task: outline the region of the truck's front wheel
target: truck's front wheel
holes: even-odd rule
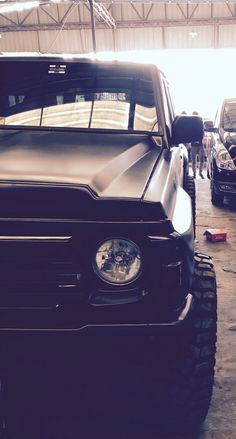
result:
[[[189,338],[183,350],[182,358],[180,359],[173,378],[170,394],[168,395],[169,403],[167,403],[167,418],[172,428],[176,431],[190,430],[200,425],[204,420],[208,411],[211,399],[213,387],[216,343],[217,303],[215,274],[211,258],[202,254],[195,254],[195,274],[192,292],[194,300],[189,326]]]
[[[5,416],[4,417],[5,411],[5,402],[4,397],[5,397],[4,393],[4,389],[3,380],[0,380],[0,439],[8,439],[8,437],[6,429]]]

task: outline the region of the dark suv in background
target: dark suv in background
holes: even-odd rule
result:
[[[213,204],[217,206],[222,204],[225,196],[236,198],[236,98],[224,99],[219,107],[217,113],[216,118],[214,123],[214,127],[204,127],[210,131],[215,132],[215,144],[212,149],[210,168],[211,190],[211,199]]]
[[[6,350],[4,360],[6,375],[2,364],[2,374],[12,381],[9,372],[17,362],[11,361],[10,351],[20,351],[23,358],[30,364],[33,349],[27,348],[27,339],[45,354],[44,347],[53,336],[62,341],[64,334],[70,340],[76,357],[81,356],[76,336],[86,334],[134,334],[148,341],[152,336],[152,349],[157,362],[167,349],[180,352],[180,364],[175,364],[168,381],[170,389],[165,392],[165,421],[176,429],[196,426],[205,419],[211,398],[214,372],[216,333],[216,285],[213,264],[208,256],[194,253],[195,205],[194,179],[188,176],[188,155],[184,143],[201,140],[203,136],[203,120],[196,116],[175,116],[166,78],[156,66],[117,62],[103,62],[86,59],[71,59],[40,57],[11,58],[2,56],[0,60],[0,200],[0,259],[0,333]],[[3,421],[2,428],[7,429],[7,422]],[[146,374],[153,364],[147,364]],[[165,347],[160,350],[159,339]],[[45,333],[44,342],[38,343]]]

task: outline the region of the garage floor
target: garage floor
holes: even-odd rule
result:
[[[218,288],[218,342],[216,372],[214,391],[211,407],[206,421],[204,427],[204,432],[196,439],[231,439],[236,437],[236,203],[231,201],[226,200],[223,206],[219,208],[212,206],[210,199],[209,180],[196,179],[197,193],[197,249],[210,255],[213,259],[216,271]],[[224,228],[227,232],[227,242],[215,243],[209,243],[203,236],[204,231],[209,227],[214,228]]]
[[[150,392],[157,393],[151,377],[158,375],[161,382],[164,371],[150,370],[150,377],[145,374],[143,364],[153,365],[152,359],[145,356],[145,348],[133,353],[130,349],[124,350],[122,356],[119,351],[106,350],[106,356],[101,355],[100,345],[96,344],[90,350],[86,345],[77,349],[80,355],[66,347],[57,349],[57,358],[52,351],[46,352],[43,359],[36,351],[31,355],[31,362],[22,360],[22,351],[18,351],[22,366],[20,371],[17,357],[11,362],[15,376],[8,402],[9,414],[8,425],[13,426],[12,415],[17,426],[11,433],[8,439],[101,439],[166,439],[163,434],[155,432],[150,424],[141,423],[142,414],[149,414],[147,408],[150,403]],[[216,268],[219,298],[219,318],[217,364],[213,399],[209,413],[201,432],[193,436],[179,437],[173,435],[167,439],[231,439],[236,438],[236,299],[235,295],[236,265],[235,251],[236,245],[236,203],[228,202],[221,208],[212,207],[210,200],[209,180],[197,178],[197,249],[212,256]],[[206,241],[203,232],[210,227],[227,229],[228,241],[214,244]],[[40,377],[37,372],[37,386],[35,386],[35,364],[40,370]],[[27,375],[28,388],[26,390],[22,375]],[[108,436],[102,431],[105,424],[109,432]],[[32,434],[26,435],[30,424]],[[137,387],[143,390],[137,394]],[[17,364],[18,378],[15,374]],[[161,385],[157,390],[161,394]],[[50,369],[48,374],[43,372]],[[160,349],[160,361],[162,356]],[[27,399],[29,404],[25,405]]]

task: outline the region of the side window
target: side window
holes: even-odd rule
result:
[[[140,76],[135,84],[134,98],[135,102],[134,115],[134,130],[155,131],[159,129],[157,116],[154,96],[153,83],[152,78],[150,72],[140,72]]]
[[[228,129],[229,131],[231,130],[235,131],[236,127],[236,101],[229,101],[231,102],[226,102],[224,107],[223,116],[222,123],[223,121],[223,129],[227,131]]]
[[[158,122],[156,113],[156,109],[154,106],[150,108],[136,104],[135,108],[134,121],[134,129],[137,130],[153,131],[158,131]]]

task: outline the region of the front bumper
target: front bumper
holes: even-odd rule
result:
[[[31,327],[29,320],[26,327],[21,320],[21,325],[17,326],[16,321],[13,326],[4,325],[2,320],[1,322],[0,333],[25,333],[23,334],[32,333],[56,333],[60,334],[75,333],[80,333],[92,335],[142,335],[146,336],[153,335],[160,335],[168,333],[174,333],[185,326],[189,319],[193,298],[191,294],[188,294],[182,307],[175,312],[175,319],[168,318],[164,321],[155,322],[129,323],[115,323],[111,322],[107,323],[100,322],[96,323],[90,323],[75,325],[60,327],[50,326],[38,327],[32,324]]]
[[[213,168],[212,181],[215,193],[219,195],[230,196],[236,196],[236,171],[228,171],[223,169],[219,169],[216,165],[215,161],[213,164]]]
[[[213,182],[214,190],[216,194],[222,195],[230,197],[236,197],[236,182],[228,181],[218,181],[214,180]]]
[[[79,330],[89,334],[105,334],[109,333],[111,335],[116,334],[123,335],[121,334],[134,335],[159,335],[167,333],[167,332],[172,333],[178,329],[182,328],[183,324],[188,322],[188,319],[190,315],[191,305],[192,307],[193,298],[191,294],[188,294],[184,307],[180,310],[179,314],[176,319],[176,320],[158,323],[127,324],[113,325],[114,324],[106,325],[86,325]]]

